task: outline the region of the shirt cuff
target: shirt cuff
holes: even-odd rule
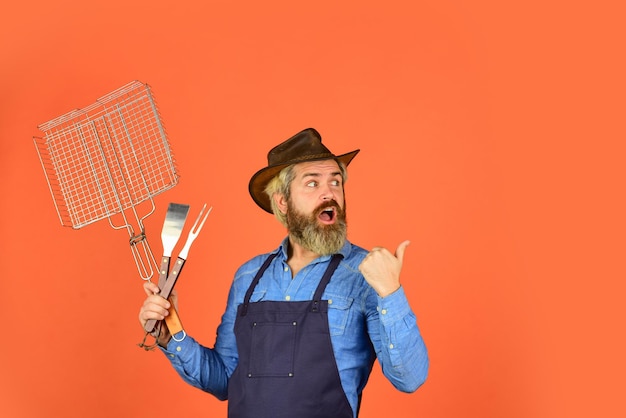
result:
[[[378,296],[378,303],[377,310],[379,313],[380,320],[383,324],[390,323],[401,320],[404,317],[411,312],[409,304],[402,286],[393,293],[383,298],[383,297]]]
[[[189,358],[191,358],[193,350],[191,349],[194,343],[193,339],[187,335],[186,335],[184,331],[181,331],[173,336],[168,343],[166,348],[160,347],[161,351],[172,361],[176,361],[176,360],[184,362]]]

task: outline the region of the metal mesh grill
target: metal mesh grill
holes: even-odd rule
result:
[[[76,110],[38,126],[44,134],[44,138],[35,138],[35,142],[62,225],[78,228],[133,207],[176,185],[178,177],[170,147],[155,103],[148,85],[137,82],[133,82],[100,99],[96,103],[81,110]]]

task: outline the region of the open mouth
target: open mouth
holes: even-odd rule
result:
[[[318,219],[324,223],[329,224],[335,223],[334,222],[336,218],[336,211],[334,207],[327,207],[322,210],[318,216]]]

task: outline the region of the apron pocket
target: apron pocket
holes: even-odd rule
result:
[[[295,322],[272,323],[254,323],[252,329],[251,349],[249,370],[247,376],[251,378],[260,377],[292,377],[294,372],[294,360],[297,323]]]

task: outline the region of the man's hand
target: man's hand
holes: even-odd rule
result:
[[[359,269],[367,281],[377,293],[380,297],[386,297],[400,288],[400,274],[403,262],[404,253],[406,248],[410,243],[410,241],[405,241],[400,244],[396,250],[395,255],[383,247],[374,247],[361,263]]]
[[[157,285],[151,282],[146,281],[143,286],[147,296],[139,312],[139,321],[143,329],[147,321],[151,319],[162,320],[169,314],[168,310],[171,305],[169,301],[159,295],[159,289]],[[158,344],[165,347],[171,337],[167,327],[162,323],[160,335],[159,335],[157,340]],[[177,303],[177,296],[174,289],[169,297],[176,306]]]

